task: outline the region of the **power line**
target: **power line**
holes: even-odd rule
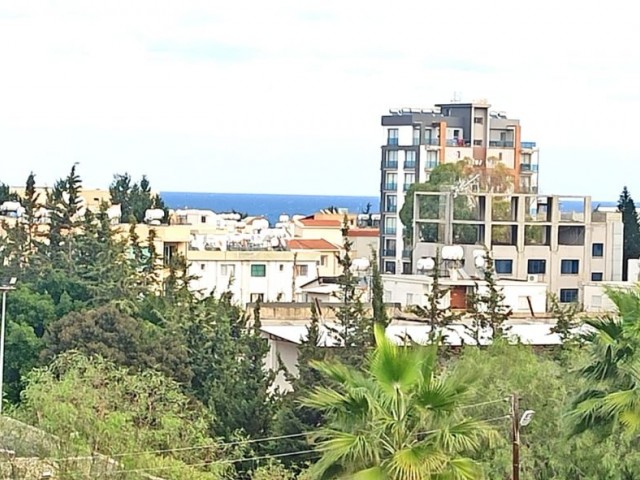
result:
[[[183,467],[198,467],[216,465],[222,465],[231,464],[277,458],[314,453],[321,453],[321,451],[312,449],[310,450],[306,450],[258,456],[238,459],[220,460],[216,460],[191,464],[183,464]],[[167,466],[143,468],[124,470],[118,470],[107,473],[110,475],[126,473],[139,473],[151,471],[165,470],[178,467],[180,466],[171,465],[173,466]],[[502,416],[480,420],[484,422],[491,422],[511,418],[511,415],[504,415]],[[419,433],[421,435],[436,433],[444,429],[440,428]]]
[[[284,435],[234,441],[230,442],[213,443],[199,446],[180,447],[167,449],[153,450],[113,454],[108,456],[111,458],[119,458],[149,454],[177,452],[208,449],[250,444],[262,443],[270,441],[298,438],[314,434],[314,431],[304,432]],[[495,400],[460,406],[457,408],[462,409],[471,408],[506,401],[502,398]]]

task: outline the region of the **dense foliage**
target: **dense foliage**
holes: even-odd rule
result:
[[[638,438],[640,421],[640,291],[609,292],[620,312],[603,318],[582,320],[575,309],[550,302],[559,321],[556,330],[567,341],[562,348],[540,351],[508,343],[505,322],[510,315],[494,282],[490,256],[485,270],[488,289],[470,304],[477,325],[492,331],[493,345],[482,349],[472,346],[437,356],[435,347],[395,346],[374,326],[387,324],[379,273],[374,271],[371,315],[361,300],[361,278],[353,271],[347,232],[339,259],[342,270],[333,328],[326,329],[320,312],[312,308],[307,334],[299,350],[297,372],[268,372],[262,367],[270,346],[260,333],[260,306],[246,313],[227,292],[203,298],[190,291],[187,261],[178,255],[164,260],[154,245],[154,229],[138,224],[147,208],[165,208],[144,179],[135,185],[127,174],[115,176],[110,195],[121,204],[125,225],[114,225],[105,205],[92,212],[81,201],[82,183],[75,166],[46,193],[35,188],[35,175],[29,175],[21,199],[0,183],[0,201],[19,200],[25,209],[20,219],[1,217],[0,278],[15,276],[20,279],[7,304],[4,404],[9,414],[57,436],[57,451],[42,453],[62,460],[58,470],[69,478],[103,478],[108,467],[113,478],[139,478],[138,472],[179,479],[312,479],[366,471],[364,478],[448,478],[443,474],[457,472],[457,478],[508,478],[511,469],[508,396],[518,394],[522,408],[536,410],[533,422],[522,429],[522,477],[539,480],[582,479],[634,479],[640,469]],[[456,317],[439,307],[447,290],[437,287],[420,315],[442,334]],[[433,183],[448,184],[458,176],[455,165],[432,174]],[[76,462],[79,457],[99,458],[95,452],[115,458],[116,464],[87,465]],[[276,374],[287,376],[294,390],[280,393],[273,387]],[[590,334],[576,338],[574,328],[584,321]],[[621,209],[635,222],[627,193]],[[327,340],[346,347],[325,348]]]

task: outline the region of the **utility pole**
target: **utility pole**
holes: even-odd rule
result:
[[[520,422],[518,409],[519,407],[518,397],[515,393],[511,395],[511,407],[512,429],[512,480],[520,480]]]

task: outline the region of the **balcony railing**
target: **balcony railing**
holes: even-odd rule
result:
[[[524,163],[520,165],[520,168],[521,172],[538,172],[538,165],[536,164],[528,164]]]
[[[387,204],[389,205],[385,205],[384,213],[396,213],[397,211],[397,205],[395,204]]]
[[[397,183],[385,183],[384,188],[386,190],[393,190],[393,191],[397,190]]]
[[[446,142],[447,146],[462,147],[469,147],[471,146],[470,142],[466,141],[463,139],[447,139]]]
[[[504,148],[513,148],[514,144],[513,140],[490,140],[489,142],[489,146],[491,147]]]
[[[384,168],[391,169],[397,169],[398,167],[398,163],[396,159],[396,161],[390,160],[385,160],[384,164]]]
[[[396,253],[396,250],[394,249],[384,249],[383,252],[383,256],[390,257],[395,257]]]
[[[428,145],[437,146],[440,144],[440,140],[437,138],[425,138],[423,142],[424,145]]]
[[[411,160],[409,161],[405,161],[404,164],[404,168],[407,169],[411,168],[411,169],[415,168],[416,164],[415,160]]]
[[[537,146],[536,142],[521,142],[521,148],[524,149],[535,149]]]
[[[410,259],[412,256],[412,251],[409,249],[404,249],[402,252],[402,258],[405,259]]]
[[[395,235],[397,230],[396,227],[392,227],[386,226],[385,228],[384,226],[383,233],[386,235]]]
[[[411,185],[413,185],[413,183],[407,183],[403,184],[403,190],[404,192],[408,191]]]
[[[427,170],[431,170],[435,168],[438,164],[438,162],[436,161],[427,161],[429,162],[425,162],[425,169]]]
[[[387,145],[391,145],[396,146],[398,145],[398,138],[396,137],[389,137],[387,141]]]

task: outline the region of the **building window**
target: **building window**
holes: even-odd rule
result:
[[[263,302],[264,300],[264,294],[262,293],[251,293],[250,296],[250,301],[253,303],[259,302]]]
[[[396,150],[387,150],[386,155],[385,164],[385,168],[397,168],[398,164],[398,151]]]
[[[561,274],[568,275],[577,275],[579,272],[579,260],[561,260]]]
[[[603,281],[603,273],[601,272],[592,272],[591,275],[591,280],[595,282],[599,282]]]
[[[327,266],[328,262],[328,255],[321,255],[320,260],[320,265],[323,266]]]
[[[482,125],[483,123],[483,117],[474,117],[474,124],[477,124]]]
[[[530,274],[546,274],[546,260],[542,259],[532,259],[528,260],[528,264],[527,273]]]
[[[265,277],[266,275],[266,265],[264,264],[254,264],[252,265],[251,266],[251,277]]]
[[[418,128],[414,128],[413,131],[413,146],[420,145],[420,129]]]
[[[501,161],[503,160],[503,154],[504,153],[500,152],[498,154],[498,160]]]
[[[500,260],[494,260],[494,266],[496,274],[512,274],[513,264],[513,260],[502,259]]]
[[[397,188],[397,174],[395,173],[386,173],[385,178],[385,189],[388,190],[396,190]]]
[[[576,288],[571,288],[567,289],[560,289],[560,302],[563,303],[572,303],[576,302],[578,298],[578,294],[579,290]]]
[[[201,223],[206,223],[207,217],[203,215],[202,217],[201,215],[201,220],[200,218]]]
[[[308,276],[308,265],[296,265],[296,276],[301,276],[303,277]]]
[[[406,305],[408,306],[413,305],[413,294],[411,293],[407,293],[406,296]]]
[[[603,257],[603,253],[604,247],[603,243],[593,243],[592,246],[592,257]]]
[[[394,261],[388,261],[384,263],[384,273],[389,274],[395,274],[396,272],[396,265]]]
[[[388,212],[393,213],[397,211],[397,195],[387,194],[385,197],[385,212]]]
[[[281,264],[279,266],[279,271],[283,272],[282,271],[284,270],[284,266],[285,265]]]
[[[415,184],[415,173],[405,173],[404,176],[404,183],[403,187],[404,191],[407,191],[411,185]]]
[[[201,263],[200,266],[200,270],[203,271],[205,270],[206,266],[206,264],[205,263]]]
[[[407,169],[411,168],[415,168],[416,162],[416,153],[415,151],[407,150],[405,153],[405,157],[404,168]]]
[[[396,128],[390,128],[389,130],[388,128],[388,133],[387,144],[390,145],[398,145],[398,129]]]
[[[384,290],[384,302],[386,302],[388,303],[392,301],[392,292],[389,290]]]
[[[221,276],[234,276],[235,274],[235,265],[231,264],[222,264],[221,267]]]
[[[395,235],[396,233],[396,229],[397,221],[395,217],[385,217],[384,228],[384,234],[389,235]]]
[[[402,269],[402,273],[406,275],[411,274],[412,272],[412,267],[410,262],[403,262]]]
[[[482,140],[480,139],[475,139],[473,142],[474,146],[482,146]]]

